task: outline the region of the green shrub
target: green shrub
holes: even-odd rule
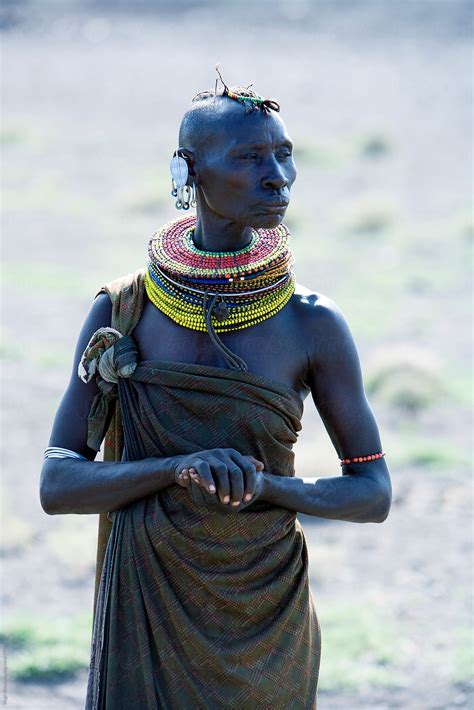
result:
[[[342,209],[338,220],[340,229],[345,232],[363,235],[375,235],[384,232],[395,225],[398,219],[398,210],[395,204],[383,196],[367,196],[348,205]]]
[[[72,617],[49,619],[28,615],[18,616],[3,624],[0,634],[0,640],[8,647],[9,661],[9,670],[11,677],[21,681],[46,680],[71,676],[78,671],[87,668],[89,663],[92,617],[88,614]]]
[[[398,684],[398,677],[395,668],[399,655],[399,646],[395,623],[386,612],[372,603],[339,603],[320,613],[320,619],[322,634],[322,651],[320,681],[320,690],[353,690],[368,684],[392,686]]]
[[[378,351],[374,357],[372,364],[368,369],[365,381],[367,393],[378,397],[391,406],[406,413],[417,414],[435,404],[444,391],[440,370],[441,366],[432,352],[407,345],[388,346]]]
[[[370,133],[362,137],[359,141],[359,151],[362,156],[370,158],[379,158],[388,154],[391,150],[391,146],[388,138],[381,133],[373,132],[375,133]]]

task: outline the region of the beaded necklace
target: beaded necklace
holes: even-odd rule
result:
[[[289,230],[283,225],[270,229],[253,229],[250,243],[243,249],[227,252],[204,251],[197,248],[192,241],[197,218],[192,215],[173,221],[166,225],[149,240],[148,261],[145,279],[146,291],[151,302],[177,324],[199,331],[207,331],[220,350],[229,354],[231,366],[246,369],[245,363],[227,349],[215,333],[239,330],[257,324],[278,313],[290,299],[295,287],[295,277],[292,269],[294,258],[289,246]]]

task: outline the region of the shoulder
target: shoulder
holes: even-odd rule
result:
[[[77,340],[74,362],[74,370],[78,364],[83,353],[94,333],[101,328],[110,327],[112,322],[112,303],[106,292],[99,292],[96,296],[92,303],[84,321]]]
[[[80,332],[77,346],[78,350],[84,349],[95,331],[104,327],[110,327],[112,323],[114,308],[120,305],[121,297],[130,290],[141,276],[141,270],[115,279],[102,286],[95,296],[92,302]]]
[[[144,267],[135,271],[115,279],[105,284],[101,289],[99,293],[107,293],[113,303],[118,298],[122,298],[130,294],[140,292],[144,289],[144,285],[146,270]]]
[[[310,329],[319,328],[323,328],[329,331],[334,331],[347,328],[347,321],[342,311],[334,301],[326,295],[309,289],[301,284],[297,283],[291,300],[295,315],[300,321],[302,326]]]
[[[98,312],[99,316],[103,315],[104,308],[109,313],[109,320],[114,322],[114,327],[124,334],[129,334],[137,324],[141,316],[145,300],[145,279],[146,269],[142,268],[105,284],[100,290],[94,302],[91,313]]]
[[[344,313],[334,300],[324,294],[311,290],[300,284],[296,284],[292,300],[293,313],[307,346],[307,351],[311,360],[321,362],[327,359],[338,359],[341,355],[346,357],[350,354],[354,357],[356,350],[354,340]]]
[[[89,315],[93,316],[100,320],[104,320],[110,321],[112,309],[112,303],[108,293],[104,291],[100,291],[95,297],[91,305]]]

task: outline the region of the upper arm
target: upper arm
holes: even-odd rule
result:
[[[99,390],[94,378],[87,384],[80,379],[77,373],[79,363],[83,353],[95,331],[101,327],[107,327],[111,325],[112,304],[108,295],[104,293],[97,296],[93,303],[80,332],[76,346],[71,377],[56,414],[49,443],[50,446],[56,446],[70,449],[93,460],[97,453],[87,446],[87,420],[93,400]]]
[[[315,337],[310,340],[314,343],[313,351],[310,355],[310,386],[313,400],[337,452],[340,458],[351,458],[381,452],[381,441],[375,418],[365,394],[359,357],[355,343],[344,315],[330,299],[323,297],[313,307],[312,330],[316,329]]]

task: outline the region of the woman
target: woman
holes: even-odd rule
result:
[[[99,587],[96,603],[87,708],[315,708],[320,658],[320,631],[308,583],[306,543],[295,513],[359,522],[383,522],[390,510],[391,486],[376,422],[365,396],[357,352],[345,318],[331,300],[296,283],[288,231],[282,223],[296,175],[292,147],[277,104],[246,89],[229,89],[224,83],[221,91],[198,93],[183,119],[171,169],[177,208],[197,205],[197,216],[180,219],[164,227],[150,239],[147,268],[108,284],[96,298],[78,339],[73,375],[56,417],[42,473],[41,498],[46,513],[101,513],[98,567]],[[304,399],[310,392],[341,460],[342,477],[302,479],[295,475],[293,449],[300,428]],[[93,461],[105,436],[105,463]],[[103,565],[101,549],[106,539],[113,522]]]

